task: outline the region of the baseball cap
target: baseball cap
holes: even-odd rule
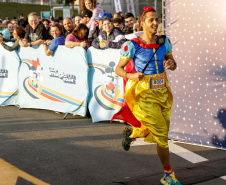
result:
[[[103,20],[106,16],[107,17],[111,18],[111,14],[106,12],[101,12],[98,17],[99,20]]]
[[[93,11],[87,10],[83,10],[81,16],[83,17],[87,17],[91,18],[93,13],[91,12]]]

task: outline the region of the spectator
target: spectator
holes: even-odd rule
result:
[[[123,30],[123,31],[125,34],[129,34],[133,33],[133,27],[136,21],[136,19],[132,13],[126,13],[124,17],[125,22],[125,26]]]
[[[46,55],[48,56],[52,55],[55,50],[57,49],[58,45],[64,45],[65,43],[65,38],[62,34],[62,27],[58,24],[52,24],[52,26],[50,28],[50,32],[53,38],[54,38],[50,43],[48,40],[44,42],[44,50]],[[49,46],[49,47],[47,46],[48,44]]]
[[[42,23],[45,27],[47,31],[48,36],[47,40],[48,39],[52,40],[52,37],[50,33],[50,20],[49,20],[45,18],[44,17],[41,21]]]
[[[4,30],[5,29],[1,20],[0,21],[0,33],[1,35]]]
[[[16,27],[13,32],[13,36],[15,40],[16,38],[16,41],[12,47],[11,47],[7,45],[3,42],[4,40],[1,35],[0,39],[0,43],[6,50],[10,51],[10,52],[15,50],[19,48],[20,44],[19,46],[19,41],[23,39],[25,35],[25,31],[24,27],[19,26],[21,27]],[[12,41],[10,40],[5,40],[8,41]]]
[[[157,34],[162,35],[164,35],[163,24],[161,23],[158,25]]]
[[[93,14],[92,11],[88,10],[84,10],[82,13],[82,18],[81,23],[82,23],[86,25],[90,22],[92,15]]]
[[[2,30],[2,33],[4,39],[9,39],[13,38],[13,35],[12,34],[14,29],[14,25],[12,23],[8,22],[7,24],[6,22],[6,28],[3,32]]]
[[[24,19],[23,13],[20,14],[20,19]]]
[[[111,17],[112,17],[110,13],[107,13],[107,12],[103,12],[99,14],[98,19],[99,20],[99,23],[101,22],[101,25],[102,25],[102,22],[105,17],[107,17],[111,19]],[[102,26],[101,26],[102,27]],[[102,28],[101,29],[102,29]]]
[[[47,18],[42,18],[41,23],[42,21],[42,23],[45,27],[47,31],[47,33],[50,29],[50,20],[46,19]]]
[[[71,19],[72,18],[68,18],[68,17],[64,19],[63,22],[64,29],[63,30],[63,34],[65,38],[72,32],[74,28],[73,23]]]
[[[72,33],[68,35],[65,42],[65,46],[69,48],[75,47],[76,46],[80,46],[86,49],[90,46],[90,43],[88,41],[88,34],[89,30],[87,26],[86,25],[81,23],[82,24],[80,24],[74,29]]]
[[[117,18],[121,19],[122,21],[122,15],[121,17],[120,13],[115,13],[113,16],[113,20]]]
[[[63,29],[63,20],[58,20],[60,25],[62,26]]]
[[[14,25],[14,24],[10,22],[7,24],[7,29],[9,30],[10,34],[10,39],[14,38],[13,37]]]
[[[99,5],[101,4],[96,1],[98,0],[82,0],[81,7],[81,12],[85,11],[83,10],[88,10],[92,11],[92,16],[90,21],[86,24],[89,29],[90,29],[90,28],[92,24],[95,20],[96,19],[97,19],[100,13],[104,11],[103,10],[101,6]]]
[[[16,19],[12,19],[11,22],[14,26],[14,30],[17,26],[18,28],[18,23]]]
[[[21,12],[19,22],[20,22],[20,26],[26,27],[25,26],[24,22],[25,22],[23,14]]]
[[[4,19],[2,23],[4,28],[8,27],[6,26],[7,24],[9,22],[5,20]]]
[[[89,33],[88,38],[91,43],[95,38],[99,37],[98,36],[101,29],[102,31],[102,20],[106,17],[112,18],[111,17],[111,15],[109,13],[105,12],[101,12],[98,17],[98,21],[94,22],[91,27]]]
[[[74,24],[76,28],[80,23],[82,18],[80,18],[82,17],[78,15],[74,17],[76,18],[72,19],[74,20]]]
[[[121,31],[123,26],[122,19],[119,18],[115,18],[113,21],[113,22],[114,27],[118,27]]]
[[[38,18],[37,13],[33,12],[28,15],[28,24],[25,29],[26,33],[24,39],[24,40],[19,42],[20,46],[24,47],[35,46],[42,44],[43,44],[48,37],[48,34],[44,26],[41,22],[39,22]]]
[[[107,47],[112,48],[119,49],[126,40],[122,32],[119,28],[113,26],[113,24],[110,18],[107,17],[103,19],[103,30],[101,31],[100,32],[99,36],[93,41],[92,46],[98,49],[102,49]]]

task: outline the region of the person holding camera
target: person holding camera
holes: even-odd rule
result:
[[[117,115],[122,118],[134,127],[126,126],[123,131],[123,138],[122,145],[125,151],[129,151],[131,142],[136,138],[145,137],[144,141],[150,143],[156,143],[158,155],[163,166],[164,171],[164,175],[160,180],[162,184],[181,185],[179,181],[175,177],[175,175],[171,168],[170,163],[168,143],[168,134],[170,123],[171,109],[173,101],[173,96],[170,89],[167,78],[166,69],[174,71],[177,67],[177,65],[172,54],[172,46],[169,39],[166,37],[162,37],[156,35],[158,26],[158,16],[155,9],[152,7],[145,7],[143,11],[141,12],[139,17],[144,33],[139,37],[125,43],[120,53],[121,57],[115,71],[117,75],[127,79],[125,95],[124,96],[128,108],[126,113],[122,111],[113,116],[113,119],[117,119]],[[133,59],[131,66],[135,66],[128,72],[124,69],[131,60]],[[145,69],[145,67],[149,60],[150,62]],[[129,111],[132,116],[128,116]]]

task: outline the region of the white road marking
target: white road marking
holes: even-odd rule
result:
[[[208,161],[208,159],[204,158],[203,157],[196,154],[186,149],[175,144],[171,141],[169,141],[169,148],[170,152],[171,152],[185,159],[190,162],[195,163],[203,162],[204,161]]]
[[[144,142],[144,138],[136,138],[136,141],[133,141],[131,144],[131,146],[137,146],[148,145],[152,145],[155,143],[150,143]]]
[[[184,148],[175,144],[174,143],[173,141],[169,141],[169,148],[170,152],[171,152],[181,157],[190,162],[195,164],[196,163],[207,161],[209,160],[205,158]],[[148,143],[144,142],[144,138],[137,138],[136,141],[132,142],[131,146],[136,146],[149,145],[153,145],[152,143]],[[223,176],[219,178],[222,178],[220,179],[226,180],[226,176]]]

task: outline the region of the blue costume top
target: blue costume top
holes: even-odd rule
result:
[[[146,64],[150,59],[157,48],[159,46],[156,44],[146,44],[139,40],[139,39],[136,38],[124,43],[123,47],[120,52],[121,58],[126,58],[133,59],[134,65],[137,73],[138,72],[142,72],[142,71]],[[167,36],[165,39],[165,44],[161,46],[160,47],[157,52],[152,59],[150,63],[143,74],[148,75],[160,74],[164,72],[164,59],[166,55],[170,55],[172,52],[172,46]]]

